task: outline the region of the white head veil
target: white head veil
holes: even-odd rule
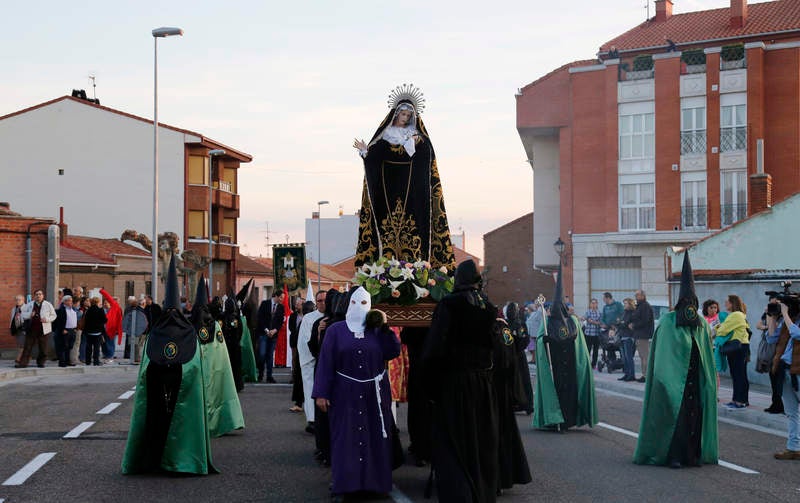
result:
[[[349,330],[355,333],[356,338],[362,338],[364,333],[366,317],[371,308],[371,296],[364,288],[360,287],[353,292],[350,298],[350,302],[347,309],[346,316],[346,323]]]

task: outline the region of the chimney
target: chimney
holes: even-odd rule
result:
[[[673,4],[673,0],[655,0],[656,10],[655,22],[663,22],[667,20],[672,14]]]
[[[731,0],[731,5],[730,22],[732,28],[741,28],[745,25],[747,18],[747,0]]]
[[[764,173],[757,173],[750,176],[750,203],[749,214],[751,215],[765,210],[772,207],[772,182],[771,175]]]
[[[59,235],[60,239],[59,243],[63,243],[66,239],[68,232],[68,226],[64,220],[64,209],[62,205],[59,209],[59,221],[58,225],[60,229]]]

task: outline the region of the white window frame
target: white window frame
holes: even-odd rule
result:
[[[707,118],[706,101],[705,97],[691,97],[681,99],[681,155],[704,154],[707,150]],[[687,121],[686,112],[690,112],[690,116]]]
[[[720,198],[721,226],[726,227],[746,217],[747,213],[748,184],[747,169],[743,170],[729,170],[720,172]],[[725,192],[725,186],[726,178],[733,180],[730,201],[728,201]],[[729,219],[725,218],[725,207],[730,205],[732,214]]]
[[[746,93],[721,94],[720,101],[720,152],[735,152],[747,150],[747,100]],[[736,112],[740,110],[744,112],[740,114]],[[726,125],[726,123],[728,118],[731,120]],[[726,137],[731,137],[727,141]]]
[[[655,159],[655,107],[654,102],[641,102],[639,103],[628,103],[620,104],[618,110],[618,138],[619,160],[623,161],[630,160]],[[638,147],[638,151],[635,155],[633,150]]]
[[[707,210],[708,206],[707,177],[704,171],[692,172],[681,173],[681,226],[685,229],[703,229],[707,228],[708,222]],[[691,201],[690,209],[686,209],[687,196]],[[692,213],[688,216],[690,221],[687,224],[687,211]],[[691,188],[692,194],[687,194],[687,188]],[[703,203],[699,203],[702,199]]]
[[[625,175],[619,177],[618,194],[618,225],[620,232],[654,231],[656,227],[656,201],[655,178],[654,174],[644,174],[642,175]],[[636,186],[636,202],[632,203],[623,203],[623,186]],[[636,219],[636,223],[634,227],[623,228],[623,211],[635,209]],[[652,185],[652,202],[642,202],[642,193],[643,185]],[[644,225],[645,215],[645,211],[652,209],[652,225],[648,226]]]

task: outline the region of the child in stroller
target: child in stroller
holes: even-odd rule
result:
[[[604,368],[610,373],[616,370],[622,369],[623,365],[623,361],[621,357],[621,352],[619,353],[621,345],[620,337],[618,336],[616,327],[612,327],[608,330],[602,330],[600,334],[600,340],[601,354],[597,364],[597,371],[602,372]]]

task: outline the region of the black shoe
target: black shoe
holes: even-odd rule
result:
[[[673,469],[680,469],[682,466],[680,462],[678,461],[673,461],[669,463],[669,467]]]
[[[784,414],[784,408],[780,407],[771,406],[763,410],[766,412],[770,414]]]
[[[623,376],[619,378],[618,377],[618,381],[626,381],[628,380],[627,376]]]
[[[267,377],[266,382],[269,383],[273,384],[277,382],[271,377]]]
[[[28,366],[29,365],[16,364],[15,363],[14,368],[27,368]]]
[[[310,424],[306,426],[305,431],[310,434],[315,434],[315,426]]]
[[[645,376],[641,376],[641,377],[635,380],[640,383],[645,383],[646,381],[646,380]]]
[[[37,367],[40,368],[45,368],[45,364],[37,364]]]

